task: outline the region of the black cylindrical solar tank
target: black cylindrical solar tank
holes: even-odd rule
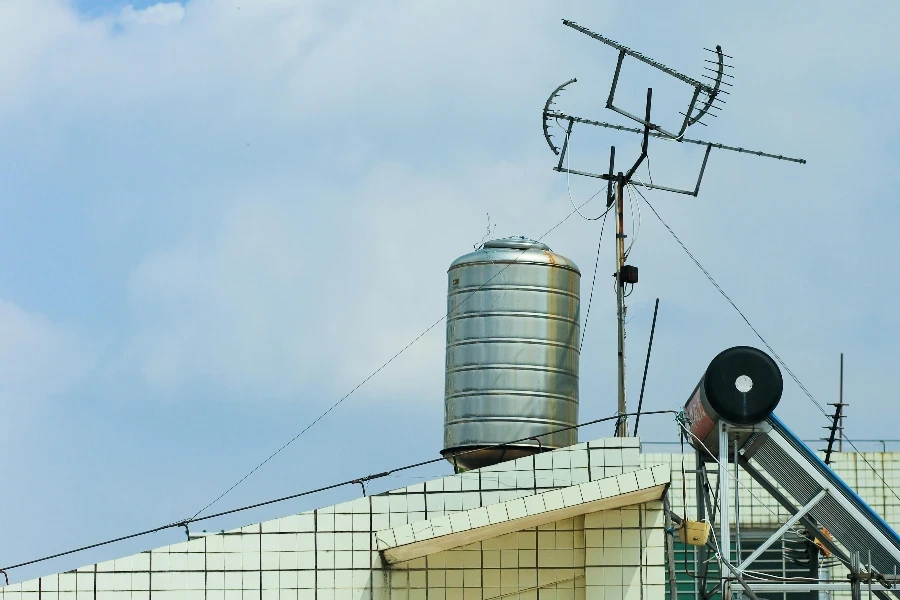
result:
[[[703,377],[703,386],[707,403],[726,422],[737,425],[751,425],[761,422],[771,414],[781,399],[783,388],[783,379],[779,368],[772,358],[758,349],[746,346],[738,346],[723,351],[712,360]],[[744,391],[736,383],[742,376],[750,385],[750,389]]]

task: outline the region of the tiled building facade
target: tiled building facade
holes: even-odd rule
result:
[[[664,519],[661,498],[666,489],[674,511],[684,515],[683,493],[687,500],[688,516],[694,516],[694,454],[641,454],[638,439],[613,437],[438,479],[335,505],[215,534],[197,534],[185,542],[0,588],[0,600],[496,600],[667,600]],[[893,526],[899,526],[900,455],[890,453],[848,454],[835,455],[834,469]],[[789,514],[746,475],[740,474],[742,530],[748,533],[774,531]],[[878,469],[884,483],[868,466]],[[690,597],[690,586],[679,591]],[[844,576],[835,569],[832,578]]]
[[[591,598],[614,600],[662,599],[664,592],[664,527],[661,498],[669,483],[669,467],[641,468],[638,439],[614,437],[504,463],[222,533],[197,536],[189,541],[0,588],[1,600],[478,600],[509,599],[576,600]]]

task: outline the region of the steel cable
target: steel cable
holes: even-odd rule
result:
[[[30,565],[127,540],[174,528],[185,527],[192,523],[208,520],[257,508],[349,485],[354,485],[392,475],[396,473],[448,460],[471,453],[494,448],[499,448],[525,441],[534,440],[535,436],[528,437],[462,451],[449,455],[423,461],[356,478],[298,493],[200,517],[194,517],[111,539],[0,568],[0,572]],[[537,437],[547,436],[620,418],[619,414],[553,430]],[[676,414],[680,411],[670,410],[658,410],[641,413],[645,415]]]
[[[469,300],[472,296],[500,275],[520,258],[528,249],[522,250],[516,258],[501,269],[462,300],[460,304],[443,315],[429,326],[384,363],[305,427],[301,431],[270,455],[212,501],[191,516],[192,520],[215,504],[299,438],[370,380],[374,377],[450,315]],[[564,218],[538,238],[535,242],[539,242],[568,220],[573,215],[579,212],[579,210],[596,198],[598,192],[568,214]],[[612,207],[608,207],[601,216],[605,216]]]
[[[830,418],[827,412],[820,404],[768,342],[759,332],[735,303],[689,250],[637,187],[632,185],[654,214],[688,256],[716,289],[736,311],[757,337],[765,346],[779,364],[807,397],[825,417]],[[841,437],[848,443],[888,490],[900,501],[900,496],[886,481],[878,471],[858,448],[842,432]]]

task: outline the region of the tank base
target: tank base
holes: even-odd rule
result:
[[[527,446],[507,446],[503,447],[491,446],[485,447],[475,446],[448,448],[441,451],[442,456],[461,471],[476,469],[537,454],[541,452],[556,449],[547,447],[541,448],[537,446],[525,445]],[[454,453],[459,456],[453,457]]]

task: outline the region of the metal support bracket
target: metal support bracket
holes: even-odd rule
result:
[[[740,572],[744,570],[776,541],[780,539],[791,527],[801,519],[821,500],[827,495],[827,490],[823,489],[789,519],[771,536],[764,542],[746,559],[737,567]]]

